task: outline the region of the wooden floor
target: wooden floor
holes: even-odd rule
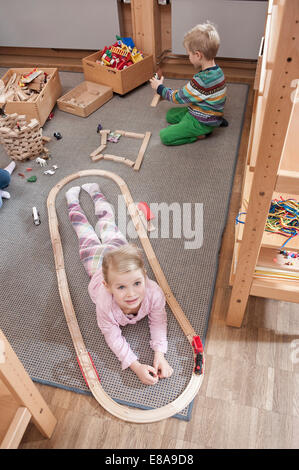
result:
[[[44,439],[34,425],[30,423],[19,448],[88,449],[231,449],[239,448],[248,449],[298,448],[299,438],[299,305],[265,299],[250,297],[244,322],[240,329],[225,326],[225,320],[230,294],[228,283],[234,236],[234,218],[238,212],[253,96],[251,90],[249,100],[231,200],[229,215],[221,249],[219,269],[205,350],[206,360],[206,375],[199,393],[195,399],[191,421],[187,422],[172,418],[157,423],[142,425],[126,423],[115,418],[102,409],[94,398],[47,386],[37,385],[40,391],[59,421],[51,439]]]

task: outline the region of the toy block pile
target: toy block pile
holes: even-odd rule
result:
[[[4,115],[0,117],[0,142],[4,147],[9,156],[14,160],[22,160],[31,159],[43,152],[47,152],[43,144],[42,128],[40,128],[39,122],[35,119],[31,119],[29,124],[26,122],[25,115],[19,115],[15,113],[8,115]]]
[[[101,55],[96,62],[102,65],[119,70],[122,70],[144,59],[142,52],[138,51],[132,39],[130,38],[121,38],[117,35],[117,42],[110,46],[103,49]]]
[[[4,104],[8,101],[21,101],[34,102],[38,97],[40,93],[48,81],[49,77],[47,73],[42,71],[35,68],[30,72],[26,74],[20,74],[15,72],[11,75],[6,84],[5,84],[3,80],[0,80],[0,105]]]

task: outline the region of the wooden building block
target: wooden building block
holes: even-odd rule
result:
[[[157,93],[156,93],[153,98],[150,106],[152,107],[156,107],[160,100],[161,96]]]
[[[110,132],[110,130],[102,130],[100,131],[101,137],[101,143],[102,145],[106,145],[107,143],[107,137]]]
[[[90,156],[93,160],[93,156],[94,157],[102,152],[106,147],[105,143],[104,145],[101,145],[90,154]]]
[[[143,139],[145,136],[145,134],[139,133],[135,133],[122,130],[116,130],[115,133],[118,133],[122,135],[122,136],[135,138],[139,139]]]
[[[145,152],[149,142],[149,140],[151,136],[151,132],[146,132],[145,137],[142,144],[134,166],[134,170],[138,171],[140,168],[144,155]]]
[[[104,158],[104,155],[102,154],[98,154],[94,155],[92,158],[91,156],[92,161],[93,161],[95,162],[100,160]]]

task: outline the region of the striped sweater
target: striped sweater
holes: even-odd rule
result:
[[[163,85],[159,85],[157,92],[163,98],[176,104],[187,104],[189,112],[194,117],[200,122],[209,126],[218,127],[222,121],[223,110],[226,99],[226,87],[225,78],[222,69],[217,65],[195,74],[191,80],[182,89],[174,90]]]

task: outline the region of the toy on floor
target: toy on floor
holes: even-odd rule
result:
[[[137,205],[138,211],[141,218],[147,231],[151,231],[155,230],[155,228],[152,222],[152,221],[155,217],[155,216],[150,209],[150,208],[146,202],[139,202]]]
[[[62,136],[60,132],[54,132],[54,134],[53,134],[56,139],[58,140],[62,139]]]
[[[58,166],[57,165],[53,165],[52,168],[53,169],[49,169],[45,171],[44,172],[45,175],[54,175],[56,170],[58,169]]]
[[[32,176],[28,178],[27,177],[27,182],[34,183],[37,181],[37,177],[34,175]]]
[[[202,374],[203,362],[203,348],[201,340],[199,336],[194,336],[193,338],[192,345],[194,350],[195,356],[195,360],[194,373],[199,375]]]
[[[101,138],[101,145],[90,154],[91,159],[95,162],[103,159],[106,160],[110,160],[123,163],[128,166],[133,167],[137,171],[139,170],[147,147],[151,136],[151,132],[146,132],[145,134],[139,133],[130,132],[122,130],[115,130],[112,134],[111,131],[106,129],[107,130],[100,130]],[[129,159],[110,154],[103,154],[102,152],[106,149],[107,143],[111,134],[114,136],[122,136],[140,139],[144,140],[143,141],[138,154],[137,158],[135,162]]]
[[[36,207],[35,206],[32,208],[32,212],[33,220],[35,225],[40,225],[41,222],[39,212],[38,212]]]
[[[35,161],[42,167],[46,166],[47,164],[46,159],[39,157],[37,157]]]
[[[107,141],[114,143],[117,143],[119,140],[121,136],[122,135],[115,132],[110,132],[107,138]]]

